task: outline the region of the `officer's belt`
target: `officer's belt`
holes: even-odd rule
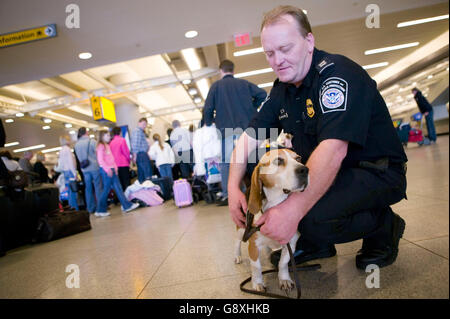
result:
[[[361,161],[358,163],[358,167],[363,168],[368,168],[383,172],[384,172],[389,168],[391,168],[399,171],[406,175],[407,167],[407,166],[405,162],[393,162],[386,157],[387,158],[382,158],[376,161]]]

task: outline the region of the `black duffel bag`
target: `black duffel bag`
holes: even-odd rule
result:
[[[35,237],[33,241],[36,242],[46,242],[79,233],[91,229],[89,214],[87,211],[66,210],[66,211],[56,213],[40,218]]]

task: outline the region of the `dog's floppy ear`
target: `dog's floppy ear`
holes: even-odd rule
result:
[[[260,168],[260,164],[258,164],[255,168],[252,174],[250,192],[248,206],[248,210],[251,214],[255,215],[256,214],[261,210],[262,204],[262,183],[260,179],[260,174],[259,172]]]

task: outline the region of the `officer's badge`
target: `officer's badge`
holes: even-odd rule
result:
[[[311,99],[307,99],[306,102],[307,115],[311,118],[315,115],[315,113]]]
[[[338,111],[346,111],[348,85],[346,81],[341,78],[333,77],[326,79],[319,92],[319,99],[321,108],[323,113]]]

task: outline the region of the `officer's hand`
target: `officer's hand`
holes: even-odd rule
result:
[[[286,244],[294,235],[298,229],[298,225],[301,219],[298,205],[292,205],[293,203],[287,200],[265,211],[263,215],[255,222],[255,226],[261,226],[260,230],[262,234],[272,239],[278,241],[282,245]]]
[[[228,204],[231,217],[233,221],[237,226],[241,228],[245,228],[245,223],[246,219],[243,213],[247,211],[247,204],[245,196],[239,188],[233,190],[229,190],[228,195]]]
[[[428,116],[429,112],[425,112],[424,115],[424,116]]]

